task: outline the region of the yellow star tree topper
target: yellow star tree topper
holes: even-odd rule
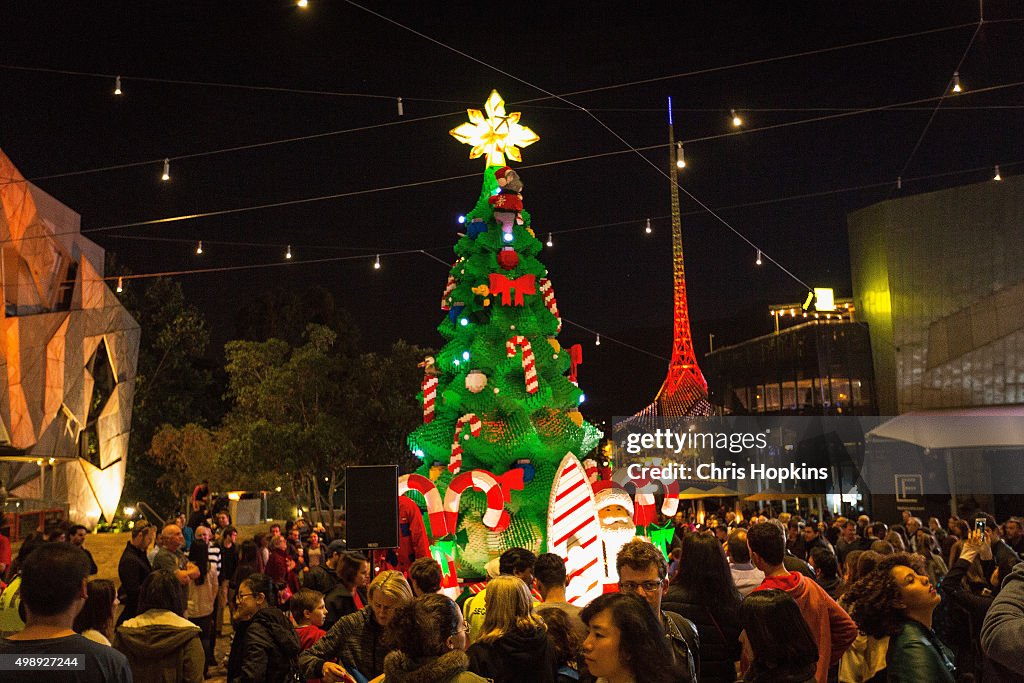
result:
[[[519,124],[521,112],[506,113],[504,100],[496,90],[492,90],[484,106],[487,116],[477,109],[467,109],[469,120],[450,131],[451,135],[461,142],[472,146],[469,158],[474,159],[487,154],[487,166],[505,166],[505,154],[510,160],[522,162],[519,147],[525,147],[539,140],[539,136],[529,128]]]

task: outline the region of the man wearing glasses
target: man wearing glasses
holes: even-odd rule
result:
[[[633,593],[646,600],[656,615],[660,617],[675,658],[671,666],[675,680],[681,683],[697,683],[699,675],[699,639],[696,626],[691,621],[676,613],[663,611],[661,607],[663,595],[668,588],[667,563],[660,550],[647,540],[635,537],[619,550],[616,560],[616,564],[619,580],[619,591],[623,593]]]

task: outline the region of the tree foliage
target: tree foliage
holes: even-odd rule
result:
[[[122,300],[143,327],[125,501],[144,500],[157,509],[171,511],[189,494],[196,482],[207,478],[214,490],[280,490],[293,505],[313,508],[327,521],[340,501],[346,465],[399,463],[406,472],[419,464],[406,447],[406,436],[421,420],[416,394],[421,376],[417,363],[429,352],[400,341],[386,352],[358,353],[358,332],[327,291],[315,288],[301,295],[287,292],[257,296],[239,314],[239,339],[225,344],[223,366],[208,359],[209,333],[201,313],[186,301],[179,284],[161,277],[143,289],[127,288]]]
[[[333,524],[338,490],[342,486],[345,466],[401,462],[406,457],[405,434],[416,424],[416,363],[423,351],[400,341],[387,356],[373,353],[352,356],[336,353],[337,333],[323,325],[309,324],[303,345],[293,347],[281,340],[229,342],[226,347],[227,397],[232,405],[222,424],[220,437],[223,465],[232,469],[241,487],[273,490],[278,486],[297,504],[305,504],[316,510],[319,516]]]
[[[188,496],[197,482],[207,480],[215,489],[230,485],[230,473],[222,467],[215,432],[195,423],[189,423],[180,427],[167,424],[162,425],[153,437],[148,454],[153,463],[163,468],[163,473],[156,479],[156,484],[165,489],[178,500]]]
[[[216,376],[216,364],[208,358],[209,334],[205,319],[197,308],[187,302],[179,283],[167,278],[156,278],[143,287],[129,285],[121,296],[123,303],[140,325],[142,331],[140,343],[124,500],[134,502],[142,499],[158,510],[171,511],[182,501],[166,486],[153,487],[153,482],[162,480],[168,473],[166,466],[152,458],[149,451],[154,437],[163,425],[182,427],[189,423],[212,425],[218,423],[221,413],[220,390]]]

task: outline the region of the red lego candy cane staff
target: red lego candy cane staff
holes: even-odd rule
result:
[[[421,384],[423,395],[423,419],[424,425],[432,422],[435,412],[435,406],[438,383],[438,378],[435,376],[424,376]]]
[[[526,337],[521,335],[516,335],[507,340],[506,345],[507,356],[510,358],[515,356],[517,346],[522,348],[522,365],[524,372],[524,376],[526,391],[531,394],[535,393],[539,390],[539,385],[536,368],[536,363],[532,345]]]
[[[447,519],[444,514],[443,500],[435,484],[427,477],[417,474],[409,474],[399,477],[398,484],[398,494],[402,495],[412,491],[416,491],[423,495],[426,502],[428,517],[433,537],[440,538],[454,532],[447,527]]]
[[[653,492],[655,485],[659,485],[663,488],[664,497],[661,512],[670,518],[676,513],[679,503],[679,485],[677,480],[664,481],[646,476],[635,478],[628,478],[619,482],[619,476],[617,472],[613,479],[622,485],[631,484],[635,486],[634,501],[634,523],[638,526],[648,526],[657,520],[655,499]]]
[[[578,386],[578,368],[582,363],[582,347],[580,344],[576,344],[568,348],[570,359],[570,371],[569,380]]]
[[[474,437],[479,436],[482,426],[482,421],[474,413],[467,413],[457,420],[451,448],[451,455],[448,467],[449,472],[453,474],[458,473],[461,468],[462,458],[462,446],[460,440],[463,427],[468,424],[470,429],[470,435]]]
[[[539,289],[543,299],[544,304],[549,311],[558,321],[556,333],[560,332],[562,325],[562,321],[558,309],[551,281],[546,278],[539,278]]]
[[[451,307],[447,300],[456,287],[457,283],[454,277],[449,274],[444,292],[441,301],[441,310],[445,311],[449,311]]]
[[[457,526],[458,511],[462,493],[469,487],[482,492],[486,495],[487,507],[482,520],[486,527],[495,532],[501,532],[507,529],[511,520],[504,508],[504,503],[510,499],[510,489],[523,489],[522,470],[517,468],[499,476],[485,470],[471,470],[460,474],[452,479],[444,497],[444,508],[448,528],[454,530]]]

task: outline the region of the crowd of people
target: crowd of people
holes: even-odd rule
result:
[[[4,568],[7,583],[0,600],[0,653],[40,657],[81,656],[85,665],[75,672],[21,671],[8,680],[65,680],[198,682],[218,673],[229,681],[387,683],[569,682],[640,683],[756,681],[762,683],[1024,681],[1024,573],[1022,520],[1012,517],[1000,525],[989,515],[924,522],[908,513],[893,526],[864,517],[818,522],[783,513],[771,519],[723,513],[700,526],[680,517],[669,557],[644,537],[628,541],[615,556],[618,586],[585,605],[569,603],[564,557],[520,548],[506,549],[490,567],[494,575],[459,604],[441,591],[442,568],[429,555],[393,569],[384,555],[367,557],[301,520],[271,527],[241,542],[227,512],[198,512],[157,529],[141,520],[133,526],[118,565],[119,583],[93,578],[97,567],[85,546],[84,528],[70,526],[62,537],[30,536]],[[217,661],[217,638],[226,638],[227,659]]]

